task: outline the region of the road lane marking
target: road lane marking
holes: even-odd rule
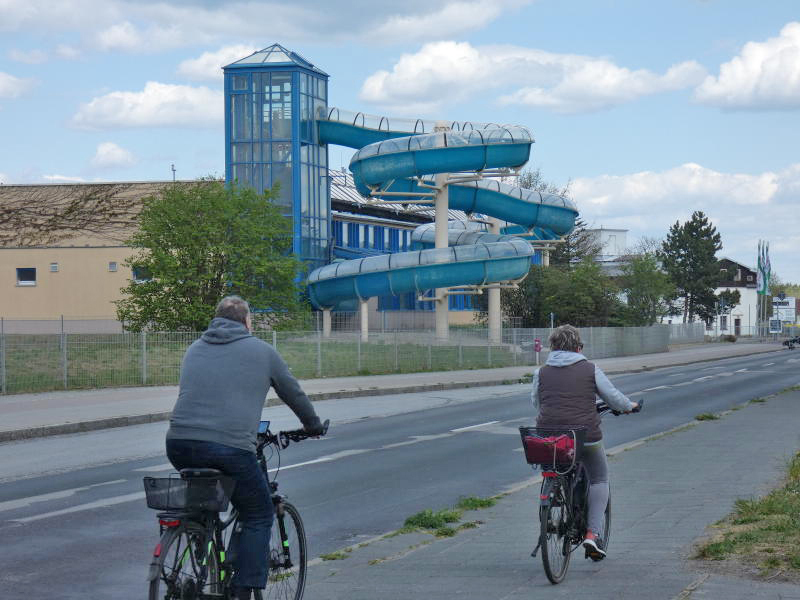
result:
[[[743,372],[748,371],[748,368],[743,368],[735,371],[735,373],[739,373]]]
[[[22,518],[9,520],[12,522],[26,523],[77,512],[116,505],[146,498],[145,497],[145,492],[138,492],[120,496],[104,499],[67,508]]]
[[[165,464],[157,465],[150,467],[144,467],[135,469],[132,471],[139,472],[157,472],[171,470],[175,470],[174,466],[170,462]]]
[[[472,429],[481,427],[498,423],[500,421],[494,420],[496,421],[492,421],[478,424],[459,428],[454,429],[450,430],[454,433],[456,433]]]
[[[774,362],[769,362],[771,363],[766,363],[762,366],[771,366],[775,364]]]
[[[303,462],[269,469],[268,472],[273,472],[287,470],[313,464],[335,460],[335,458],[331,456],[323,457]]]
[[[671,386],[662,385],[642,390],[642,392],[646,392],[664,389],[667,389]]]
[[[36,503],[59,499],[67,498],[79,492],[102,486],[117,484],[127,482],[125,479],[104,482],[81,487],[64,490],[8,501],[0,502],[0,512],[8,511],[26,507]]]
[[[670,374],[669,377],[676,377],[686,375],[683,373],[677,373],[673,374]]]

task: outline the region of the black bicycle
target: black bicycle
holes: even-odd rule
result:
[[[234,557],[230,548],[231,534],[237,526],[237,512],[234,508],[226,517],[219,514],[227,510],[234,482],[220,471],[213,469],[182,469],[179,474],[164,478],[144,477],[148,507],[163,511],[157,514],[161,537],[154,551],[149,572],[149,600],[230,600]],[[269,421],[261,421],[257,441],[257,457],[270,485],[275,513],[270,542],[268,583],[265,591],[255,591],[255,599],[301,600],[304,592],[307,562],[307,549],[304,527],[298,510],[278,492],[277,475],[279,471],[281,450],[310,436],[302,429],[273,434],[269,429]],[[278,459],[278,467],[272,480],[268,476],[267,463],[273,456]],[[329,421],[325,420],[323,436],[327,432]],[[264,456],[268,448],[271,456]]]
[[[547,577],[552,584],[559,584],[566,575],[572,553],[582,544],[587,529],[589,480],[588,472],[580,457],[586,431],[579,428],[554,429],[530,427],[519,427],[528,464],[541,465],[543,478],[540,492],[539,521],[540,532],[537,545],[531,554],[534,558],[541,548],[543,565]],[[610,493],[601,530],[598,534],[598,544],[605,552],[610,544],[611,502]],[[598,402],[595,407],[601,417],[609,413],[616,415],[622,414],[612,409],[604,402]],[[633,412],[639,412],[644,404],[641,399]],[[590,557],[587,550],[586,558]]]

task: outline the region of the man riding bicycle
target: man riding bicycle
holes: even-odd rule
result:
[[[582,460],[587,467],[590,483],[588,502],[588,525],[583,545],[592,560],[602,560],[606,554],[598,537],[602,529],[603,517],[609,497],[608,470],[599,417],[595,407],[595,400],[598,395],[614,410],[629,413],[638,407],[637,403],[631,401],[613,386],[601,369],[588,361],[581,352],[583,347],[578,330],[571,325],[562,325],[554,330],[549,338],[550,352],[546,364],[534,373],[532,384],[532,402],[537,413],[537,426],[545,428],[586,427],[586,436]]]
[[[323,427],[311,403],[284,361],[273,347],[251,335],[252,321],[248,303],[236,295],[221,300],[207,331],[189,347],[182,361],[178,398],[171,417],[166,439],[167,456],[175,468],[212,468],[220,470],[237,482],[230,501],[239,512],[239,523],[233,538],[235,576],[232,583],[236,600],[250,599],[252,589],[263,589],[267,582],[270,533],[274,514],[269,486],[256,458],[256,434],[267,393],[271,386],[298,417],[309,435],[322,435]]]

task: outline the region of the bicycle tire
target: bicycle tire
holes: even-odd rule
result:
[[[540,527],[542,560],[546,576],[551,583],[555,585],[563,581],[567,571],[571,555],[571,545],[569,535],[569,512],[560,485],[554,491],[549,505],[540,509]]]
[[[300,600],[303,595],[306,581],[307,559],[307,543],[303,524],[298,510],[289,502],[282,500],[275,505],[276,515],[271,534],[268,578],[268,582],[263,594],[264,600]]]
[[[221,594],[223,586],[220,577],[218,553],[213,541],[207,538],[205,530],[198,524],[187,523],[167,529],[162,536],[151,566],[149,593],[149,600],[176,600],[186,597],[194,597],[199,594]]]

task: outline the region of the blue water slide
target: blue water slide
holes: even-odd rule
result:
[[[556,239],[572,230],[577,214],[576,206],[568,199],[485,179],[449,185],[449,207],[470,214],[487,215],[512,223],[501,235],[486,233],[478,223],[451,221],[448,228],[449,248],[432,249],[434,234],[432,224],[419,226],[412,237],[414,251],[361,258],[334,263],[314,270],[308,278],[310,299],[316,308],[331,308],[341,301],[412,292],[422,293],[433,288],[484,285],[520,279],[528,272],[533,249],[527,239]],[[419,193],[431,192],[432,176],[438,173],[458,173],[503,168],[519,168],[528,161],[532,139],[526,128],[464,122],[447,123],[448,131],[436,131],[439,125],[420,120],[399,122],[364,115],[344,116],[333,108],[326,118],[318,120],[320,141],[358,149],[350,163],[357,189],[364,195],[392,192],[392,199],[420,200]]]

